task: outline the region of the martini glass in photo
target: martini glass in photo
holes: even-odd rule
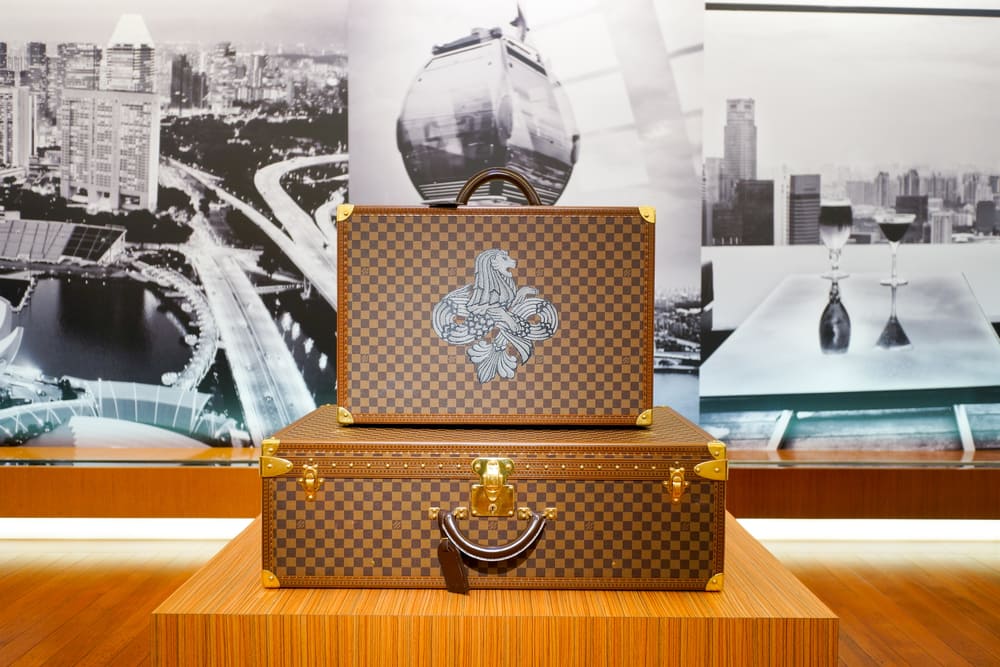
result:
[[[892,256],[892,266],[890,278],[880,280],[880,284],[895,287],[907,284],[908,280],[897,277],[897,253],[900,242],[916,216],[912,214],[889,213],[881,215],[875,218],[883,234],[890,244]]]
[[[821,275],[824,278],[836,281],[848,277],[848,274],[841,272],[839,268],[840,255],[850,236],[853,219],[851,206],[849,200],[824,202],[821,206],[819,218],[819,232],[822,243],[827,247],[831,264],[831,270]]]

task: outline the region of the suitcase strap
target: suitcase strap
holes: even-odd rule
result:
[[[444,538],[438,546],[438,556],[447,589],[452,592],[467,594],[469,589],[467,569],[462,559],[462,554],[476,560],[488,562],[501,562],[515,559],[529,550],[540,538],[546,523],[546,515],[531,512],[530,522],[525,531],[508,544],[497,546],[482,546],[471,541],[461,532],[452,513],[441,511],[438,515],[438,524]]]

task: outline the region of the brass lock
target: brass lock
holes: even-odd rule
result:
[[[514,516],[515,508],[515,494],[514,487],[506,482],[507,477],[513,472],[514,464],[512,460],[505,458],[490,458],[484,457],[473,460],[472,469],[480,477],[481,483],[472,485],[470,503],[472,516]]]
[[[299,484],[306,493],[306,499],[310,501],[315,500],[316,493],[322,487],[325,480],[318,476],[318,465],[305,464],[303,467],[303,476],[297,479]]]
[[[669,490],[671,497],[671,502],[675,504],[679,502],[684,492],[691,483],[684,479],[685,471],[684,467],[670,467],[670,478],[662,484]]]

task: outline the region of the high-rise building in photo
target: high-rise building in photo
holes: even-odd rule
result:
[[[99,87],[100,75],[101,49],[91,43],[60,43],[57,47],[57,56],[50,59],[50,77],[49,98],[50,110],[57,120],[62,98],[62,92],[65,88],[95,90]]]
[[[740,245],[774,245],[773,221],[774,217],[774,182],[770,180],[741,180],[737,182],[734,204],[735,210],[740,221],[741,232]]]
[[[59,61],[57,72],[62,88],[93,90],[98,89],[100,77],[101,51],[94,43],[63,43],[58,45],[57,50]]]
[[[101,88],[107,90],[147,93],[155,93],[155,57],[153,41],[141,16],[134,14],[124,14],[119,20],[104,52],[102,67]]]
[[[222,111],[231,108],[236,98],[236,84],[237,72],[236,53],[229,42],[219,42],[209,56],[207,76],[209,105],[213,111]]]
[[[821,179],[819,174],[810,174],[806,175],[790,175],[788,218],[788,241],[790,245],[801,244],[819,244],[819,222],[821,187],[820,183]]]
[[[991,200],[987,201],[981,201],[976,204],[975,230],[980,233],[989,235],[993,233],[997,223],[997,209],[995,203]]]
[[[30,158],[35,153],[35,125],[36,117],[35,98],[27,87],[20,86],[0,88],[0,167],[28,167]]]
[[[875,198],[874,205],[885,208],[892,206],[894,199],[890,194],[890,178],[888,172],[879,172],[876,177],[874,182],[875,188]]]
[[[720,201],[722,181],[722,159],[717,157],[709,157],[704,160],[703,173],[703,218],[702,245],[713,245],[713,208]]]
[[[177,109],[186,109],[191,108],[193,99],[193,70],[187,55],[181,54],[173,57],[171,63],[170,106]]]
[[[728,99],[727,105],[726,125],[724,131],[723,174],[727,186],[723,194],[724,199],[731,198],[734,193],[735,183],[739,180],[752,180],[757,178],[757,131],[755,123],[755,103],[753,99]]]
[[[7,69],[7,46],[6,42],[0,42],[0,69]]]
[[[154,93],[133,93],[117,91],[65,89],[59,118],[62,143],[61,194],[64,198],[110,210],[122,208],[144,208],[155,211],[157,201],[159,145],[159,99]]]

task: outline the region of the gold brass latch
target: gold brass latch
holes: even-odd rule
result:
[[[476,458],[472,464],[473,471],[480,477],[481,483],[472,485],[470,503],[472,516],[513,516],[515,509],[515,491],[512,485],[506,484],[506,480],[515,467],[512,460],[505,458],[484,458]]]
[[[318,465],[305,464],[303,467],[303,476],[296,480],[306,493],[306,499],[310,501],[315,500],[316,493],[322,487],[325,480],[318,476]]]
[[[685,478],[685,469],[682,467],[669,467],[670,478],[662,483],[670,492],[672,503],[678,503],[684,492],[690,484]]]

